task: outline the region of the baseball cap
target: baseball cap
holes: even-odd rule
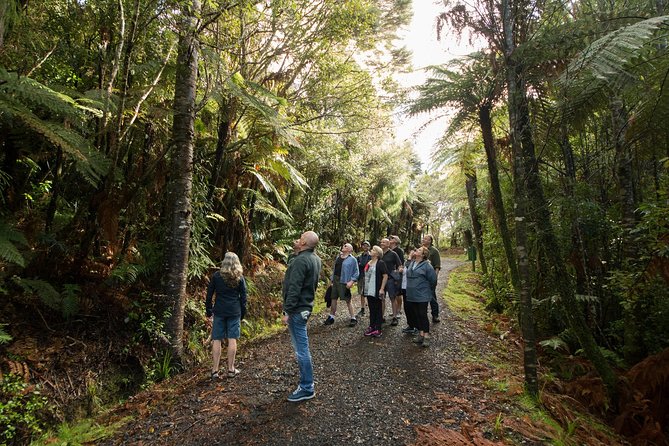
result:
[[[366,240],[360,245],[365,245],[365,244],[369,246],[371,246],[369,241],[366,241]]]

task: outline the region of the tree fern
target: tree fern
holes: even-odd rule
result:
[[[23,267],[25,266],[25,259],[16,246],[18,244],[24,246],[29,244],[22,233],[0,220],[0,258],[6,261],[17,265]]]
[[[631,70],[637,70],[641,62],[640,58],[648,51],[657,51],[656,44],[667,38],[669,21],[669,16],[658,16],[621,28],[609,33],[591,44],[574,59],[558,80],[559,84],[567,91],[568,110],[577,111],[586,103],[593,100],[598,95],[602,94],[604,89],[613,87],[617,89],[631,82],[639,82],[643,80]],[[658,71],[656,67],[649,71]]]
[[[27,279],[14,276],[13,281],[22,288],[26,293],[38,296],[45,305],[51,309],[59,311],[61,310],[61,295],[51,284],[43,280],[37,279]]]
[[[96,185],[102,175],[107,171],[109,163],[104,156],[95,150],[86,139],[70,127],[66,127],[64,123],[77,125],[84,122],[86,118],[85,110],[93,109],[90,103],[81,107],[73,98],[55,91],[33,80],[23,77],[19,78],[16,74],[0,69],[0,119],[20,122],[34,133],[39,135],[53,146],[61,148],[66,155],[73,160],[77,169],[89,183]],[[47,120],[40,117],[41,113],[56,117],[59,120]]]

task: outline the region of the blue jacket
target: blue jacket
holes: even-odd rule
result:
[[[428,261],[423,261],[417,264],[411,264],[407,271],[407,286],[406,291],[407,301],[412,302],[430,302],[433,296],[433,290],[437,282],[437,276],[435,271]]]
[[[247,294],[246,280],[242,277],[236,288],[229,287],[225,282],[219,271],[216,271],[211,278],[208,287],[206,299],[206,315],[210,316],[213,314],[219,317],[238,317],[243,318],[246,312]],[[216,297],[212,307],[212,299],[215,291]]]
[[[347,283],[350,281],[357,281],[359,277],[358,263],[355,257],[350,255],[343,260],[341,274],[339,281],[341,283]],[[331,276],[331,281],[334,281],[334,272]],[[333,259],[336,263],[337,258]]]

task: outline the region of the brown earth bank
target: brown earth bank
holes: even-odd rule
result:
[[[123,406],[106,415],[104,422],[130,420],[112,437],[101,443],[107,445],[209,444],[314,445],[371,444],[380,445],[476,445],[509,444],[541,445],[560,433],[543,424],[532,420],[518,404],[518,397],[522,392],[520,342],[511,336],[492,335],[480,321],[460,319],[442,303],[442,323],[432,325],[432,345],[426,348],[416,346],[409,335],[401,333],[405,319],[397,326],[386,325],[381,338],[364,338],[366,316],[354,327],[349,327],[347,311],[340,307],[335,325],[323,326],[324,314],[314,315],[308,324],[316,387],[316,398],[300,403],[288,403],[286,397],[298,384],[298,371],[288,334],[284,332],[274,337],[253,343],[239,342],[238,366],[242,371],[237,377],[216,382],[209,380],[209,367],[202,367],[174,378],[132,398]],[[441,297],[451,270],[464,263],[444,257],[437,291]],[[593,436],[585,444],[621,444],[616,440]],[[496,364],[511,362],[513,370],[500,371]]]

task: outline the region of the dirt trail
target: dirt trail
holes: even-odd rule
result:
[[[335,325],[323,326],[323,315],[315,315],[308,325],[317,395],[313,400],[295,404],[286,401],[287,394],[296,387],[298,372],[288,334],[284,333],[251,346],[241,342],[238,368],[242,371],[238,377],[215,384],[210,381],[205,368],[195,371],[198,375],[182,376],[172,381],[169,396],[161,398],[160,389],[138,396],[116,415],[120,416],[134,413],[133,420],[105,444],[157,444],[201,445],[205,444],[324,445],[362,444],[393,445],[416,443],[417,426],[428,425],[459,430],[462,422],[483,426],[503,408],[490,402],[482,381],[486,376],[484,364],[477,370],[459,370],[463,349],[487,350],[491,339],[485,332],[463,329],[463,323],[457,323],[442,301],[442,323],[431,326],[433,344],[428,348],[417,347],[401,330],[406,325],[404,317],[398,326],[385,325],[382,338],[366,338],[362,334],[367,325],[365,318],[354,328],[348,328],[347,311],[339,311]],[[442,257],[442,270],[439,276],[438,292],[441,297],[450,270],[463,263]]]

